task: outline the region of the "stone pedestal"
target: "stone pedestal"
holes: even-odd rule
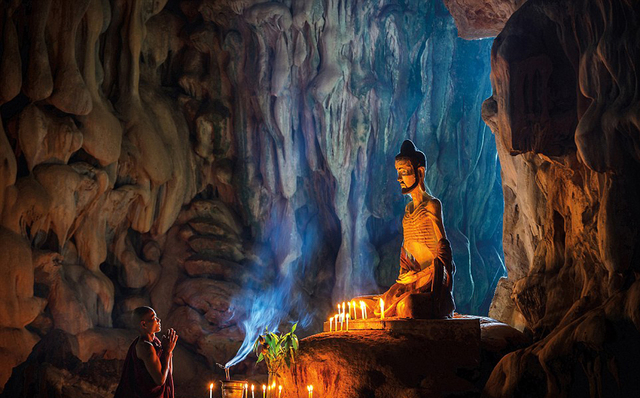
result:
[[[426,397],[438,397],[479,392],[478,382],[481,353],[481,331],[479,318],[465,319],[427,320],[363,320],[350,322],[348,331],[326,332],[306,338],[301,341],[298,359],[294,367],[282,377],[283,398],[308,397],[307,385],[313,385],[314,396],[337,398],[373,397],[377,398]]]

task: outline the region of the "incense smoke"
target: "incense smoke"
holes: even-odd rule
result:
[[[306,311],[306,304],[300,298],[292,297],[294,282],[294,273],[290,272],[285,275],[280,275],[276,284],[269,289],[255,296],[242,294],[234,298],[234,304],[248,307],[247,318],[240,323],[245,333],[245,338],[235,357],[226,363],[225,367],[231,367],[245,359],[250,352],[257,337],[267,329],[271,332],[277,332],[281,322],[292,314],[297,312],[301,318],[297,320],[299,327],[305,328],[310,324],[312,317],[310,313]]]

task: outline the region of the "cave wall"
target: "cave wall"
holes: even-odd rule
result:
[[[57,328],[69,334],[79,359],[123,357],[127,344],[127,313],[139,305],[154,305],[166,326],[176,327],[181,336],[177,382],[188,382],[234,355],[244,335],[241,323],[251,309],[242,305],[270,289],[284,275],[293,281],[286,293],[298,303],[289,316],[306,310],[314,315],[308,331],[316,330],[335,300],[384,289],[397,277],[400,217],[405,203],[399,192],[392,160],[403,139],[412,138],[428,157],[427,183],[432,193],[443,201],[445,223],[457,263],[456,298],[460,312],[486,312],[495,285],[504,272],[502,257],[502,196],[493,134],[480,119],[481,101],[490,94],[488,58],[491,40],[469,42],[459,39],[451,16],[440,2],[293,1],[289,2],[236,1],[4,0],[0,12],[0,170],[1,250],[0,350],[6,359],[0,369],[0,386],[6,382],[12,367],[25,360],[34,344]]]
[[[508,277],[499,284],[490,314],[529,329],[536,342],[530,347],[506,356],[494,370],[486,388],[487,396],[636,396],[640,390],[635,371],[639,367],[640,315],[639,289],[640,249],[638,215],[640,114],[637,62],[640,58],[637,41],[640,30],[640,7],[637,2],[588,0],[568,2],[530,0],[514,13],[494,42],[491,58],[493,95],[483,103],[483,118],[495,133],[501,165],[505,203],[504,226],[504,248]]]

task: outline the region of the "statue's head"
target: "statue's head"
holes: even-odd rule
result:
[[[426,165],[426,157],[424,153],[416,149],[415,145],[409,140],[405,140],[401,147],[400,153],[397,154],[395,158],[395,167],[398,173],[398,181],[401,186],[403,194],[408,194],[418,187],[424,191],[426,191],[424,180]]]

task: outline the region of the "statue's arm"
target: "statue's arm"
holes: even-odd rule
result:
[[[405,274],[411,270],[412,268],[411,260],[407,254],[407,252],[405,248],[404,247],[404,241],[401,247],[400,258],[400,265],[399,276],[401,276]]]
[[[446,239],[446,234],[443,223],[442,209],[442,205],[439,199],[433,197],[427,204],[426,208],[429,215],[434,225],[434,230],[436,234],[436,240],[439,241],[444,238]]]

